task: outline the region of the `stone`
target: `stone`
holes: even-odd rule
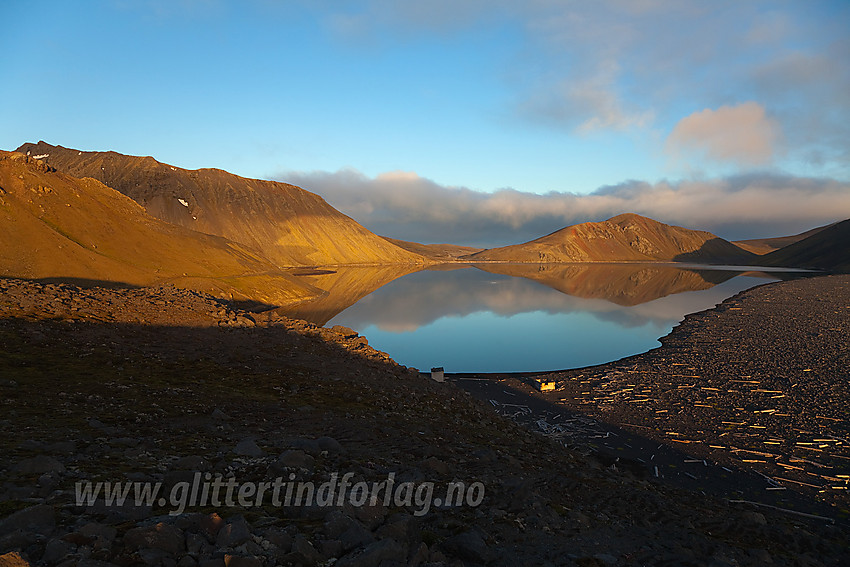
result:
[[[218,534],[221,529],[226,523],[224,519],[216,513],[214,512],[202,517],[199,522],[199,529],[201,533],[210,539],[210,541],[215,541]]]
[[[345,552],[347,552],[360,547],[364,547],[376,541],[371,532],[361,525],[362,524],[357,523],[340,535],[338,539],[341,543]]]
[[[228,555],[226,554],[224,558],[224,563],[226,567],[263,567],[263,562],[258,558],[254,556],[248,556]]]
[[[474,530],[469,530],[465,532],[449,538],[442,543],[441,548],[450,555],[466,561],[470,561],[487,564],[495,558],[495,553],[490,550],[479,533]]]
[[[318,446],[321,451],[326,451],[331,454],[336,454],[342,452],[342,447],[338,441],[331,437],[327,436],[322,436],[317,439],[316,442]]]
[[[11,552],[0,555],[0,567],[29,567],[31,564],[27,561],[17,552]]]
[[[235,547],[247,541],[251,538],[251,533],[249,525],[243,516],[239,515],[230,519],[227,524],[222,527],[219,531],[216,540],[217,547]]]
[[[290,446],[294,449],[301,450],[310,453],[316,454],[320,452],[320,449],[317,441],[313,439],[296,438],[290,442]]]
[[[330,330],[346,339],[353,339],[358,337],[359,333],[348,327],[340,325],[334,325]]]
[[[384,562],[398,562],[402,564],[406,563],[407,558],[404,548],[397,542],[391,539],[385,539],[372,544],[361,551],[353,552],[343,557],[333,565],[336,567],[377,567]]]
[[[450,469],[446,463],[435,457],[429,457],[421,463],[422,468],[432,471],[442,476],[448,475],[450,473]]]
[[[766,518],[762,513],[754,511],[746,511],[741,514],[741,519],[749,523],[762,526],[767,524]]]
[[[312,467],[315,461],[313,457],[300,450],[289,450],[282,453],[278,458],[275,464],[280,468],[291,468],[308,469]]]
[[[215,408],[210,415],[213,419],[221,421],[228,421],[232,419],[229,415],[225,414],[221,409]]]
[[[257,458],[263,456],[264,452],[262,450],[253,439],[247,438],[239,442],[234,449],[234,453],[240,456],[245,456],[253,458]]]
[[[52,565],[60,562],[75,550],[75,545],[58,538],[51,540],[47,543],[42,557],[41,562]]]
[[[303,534],[297,534],[293,542],[292,549],[292,553],[303,558],[306,563],[311,564],[318,563],[322,559],[321,555]]]
[[[66,469],[62,463],[55,458],[45,455],[37,455],[37,456],[19,461],[12,470],[15,472],[25,474],[41,474],[54,472],[59,473],[64,473]]]
[[[0,536],[8,534],[18,530],[25,530],[32,533],[47,535],[53,530],[56,520],[55,512],[52,506],[41,504],[20,510],[4,518],[0,523]]]
[[[169,554],[175,555],[185,550],[184,536],[182,530],[172,525],[161,522],[153,526],[139,527],[128,530],[123,539],[124,545],[133,550],[150,549],[162,551]]]

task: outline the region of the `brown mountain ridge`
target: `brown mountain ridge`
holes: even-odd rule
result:
[[[374,234],[330,205],[319,196],[296,186],[279,182],[245,178],[217,169],[188,170],[161,163],[151,157],[128,156],[114,152],[87,152],[41,142],[23,144],[17,151],[40,158],[59,170],[76,177],[91,177],[135,200],[151,215],[169,223],[209,234],[220,236],[241,244],[266,258],[278,267],[360,264],[426,263],[426,258],[402,248]]]
[[[270,262],[238,243],[164,222],[149,215],[139,204],[95,179],[78,179],[55,170],[41,161],[17,152],[0,152],[0,275],[31,279],[81,280],[145,286],[172,283],[180,287],[209,292],[230,299],[258,301],[273,305],[287,304],[321,295],[322,290],[278,271]]]
[[[542,263],[598,262],[664,262],[679,261],[713,263],[750,263],[756,256],[709,232],[669,225],[632,213],[617,215],[603,222],[587,222],[570,226],[526,243],[491,249],[463,257],[471,261]]]

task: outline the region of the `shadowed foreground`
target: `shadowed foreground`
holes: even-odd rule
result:
[[[0,553],[35,564],[96,565],[313,565],[317,564],[354,565],[619,565],[642,564],[744,565],[839,565],[849,542],[843,529],[822,521],[750,509],[617,470],[512,423],[452,385],[429,382],[370,348],[365,339],[344,328],[325,329],[272,314],[252,315],[197,292],[163,288],[105,290],[0,279],[0,386],[4,406],[0,426],[0,467],[4,472],[0,506]],[[334,473],[354,473],[353,481],[381,482],[394,472],[398,481],[435,482],[435,497],[450,481],[482,482],[486,493],[481,505],[422,510],[403,502],[372,506],[202,506],[168,517],[171,507],[76,506],[72,496],[76,481],[158,481],[169,487],[192,479],[195,472],[230,475],[239,482],[270,481],[279,476],[324,482]]]

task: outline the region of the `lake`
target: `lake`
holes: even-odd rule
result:
[[[659,338],[665,335],[688,314],[707,309],[750,287],[793,276],[789,273],[749,268],[631,264],[451,264],[408,273],[413,268],[340,268],[334,272],[304,275],[312,284],[329,291],[326,297],[281,312],[327,326],[344,325],[367,337],[371,346],[388,353],[396,362],[424,370],[441,365],[448,372],[506,372],[556,370],[604,363],[657,347]]]

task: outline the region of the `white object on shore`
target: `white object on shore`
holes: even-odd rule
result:
[[[431,370],[431,376],[432,380],[439,382],[444,382],[444,367],[432,367]]]
[[[534,383],[537,389],[542,392],[555,390],[557,385],[556,381],[554,379],[544,378],[534,380]]]

